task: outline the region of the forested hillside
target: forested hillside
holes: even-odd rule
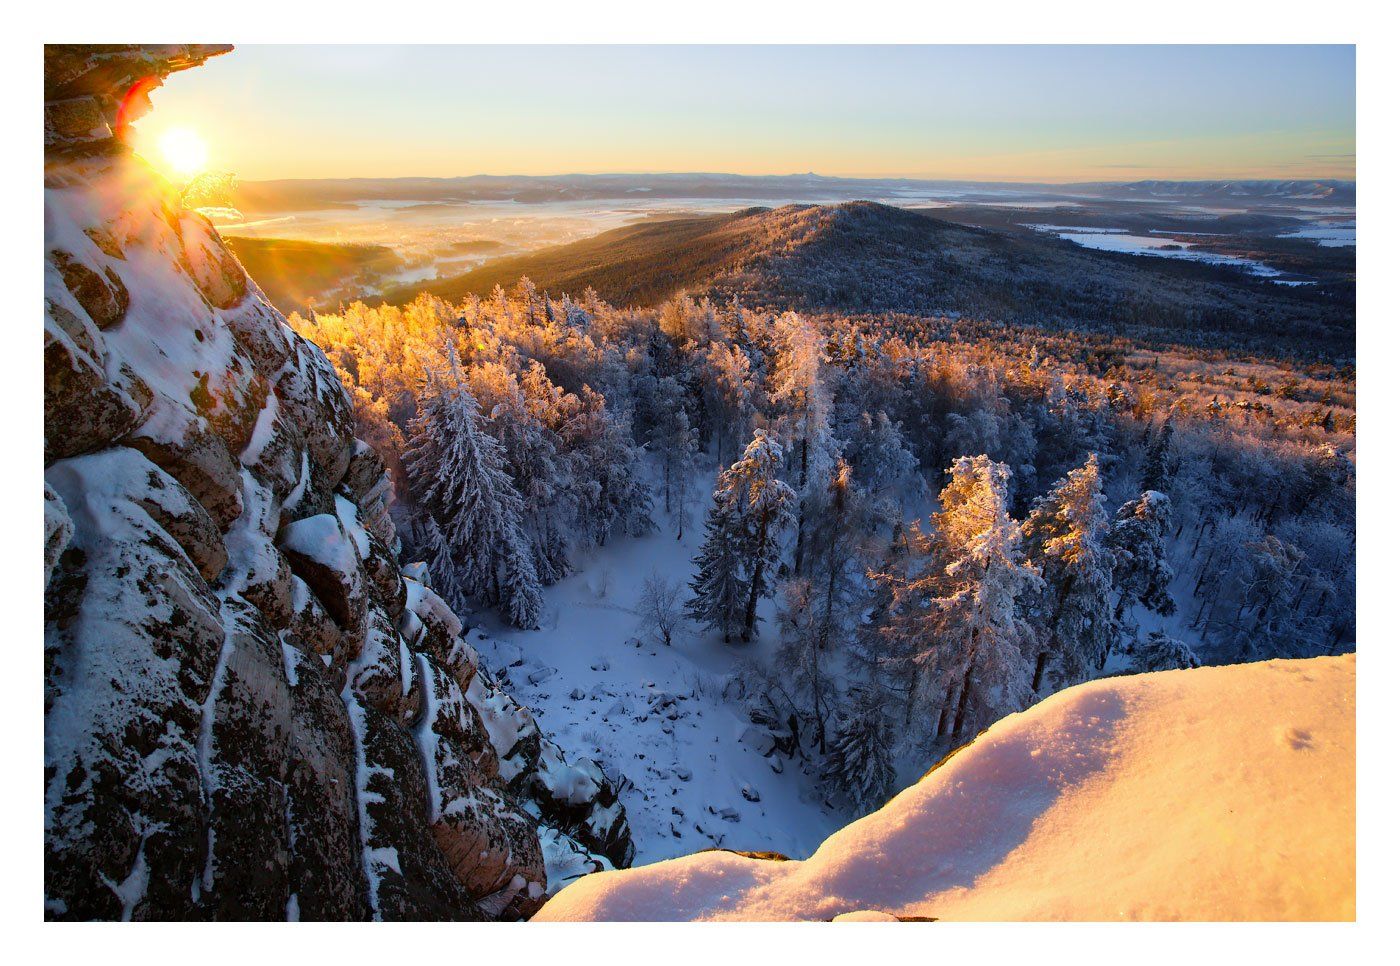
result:
[[[735,296],[751,308],[965,317],[1126,336],[1153,344],[1177,343],[1339,361],[1354,354],[1354,309],[1352,291],[1280,287],[1231,268],[1086,250],[1049,237],[960,225],[931,214],[864,202],[832,206],[797,205],[627,226],[583,241],[496,261],[457,277],[408,286],[386,293],[387,302],[403,305],[423,290],[453,301],[529,276],[544,292],[580,294],[587,286],[618,306],[654,306],[680,291],[724,301]]]

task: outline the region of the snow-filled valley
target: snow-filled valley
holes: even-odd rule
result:
[[[826,804],[815,781],[798,759],[774,752],[771,732],[748,719],[740,696],[743,661],[767,662],[777,636],[772,600],[762,602],[760,633],[750,644],[728,644],[684,621],[669,648],[654,638],[641,623],[637,609],[644,579],[655,570],[673,580],[689,578],[704,532],[693,523],[677,541],[673,524],[658,511],[660,530],[646,537],[621,537],[576,559],[576,572],[546,590],[541,630],[516,631],[485,610],[469,616],[476,626],[467,639],[569,757],[595,758],[613,779],[623,778],[621,800],[626,807],[639,863],[659,861],[711,848],[775,852],[802,858],[852,816]],[[708,494],[714,480],[712,472],[697,479],[696,491]]]

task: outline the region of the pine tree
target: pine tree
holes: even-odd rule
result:
[[[656,529],[650,515],[652,500],[642,468],[642,451],[632,441],[625,419],[607,408],[602,396],[585,385],[577,397],[570,397],[571,411],[564,417],[560,431],[573,462],[572,475],[577,487],[578,529],[601,546],[617,530],[638,537]]]
[[[1171,459],[1174,430],[1173,424],[1169,418],[1149,444],[1144,460],[1142,483],[1142,490],[1164,492],[1168,490],[1172,474]]]
[[[685,394],[677,379],[666,377],[658,381],[655,399],[655,420],[648,436],[651,447],[661,461],[664,505],[665,512],[675,514],[678,540],[683,538],[692,488],[692,476],[698,452],[699,436],[692,427],[685,406]]]
[[[1115,616],[1121,620],[1127,607],[1136,603],[1164,616],[1175,612],[1176,605],[1168,590],[1174,575],[1167,558],[1165,535],[1170,527],[1172,510],[1170,498],[1158,491],[1147,491],[1137,498],[1126,503],[1118,510],[1108,535],[1107,544],[1114,557],[1114,581],[1120,593]]]
[[[865,533],[871,510],[865,495],[853,481],[851,466],[838,457],[824,488],[813,501],[814,513],[809,536],[811,597],[819,646],[824,650],[847,641],[855,623],[857,602],[863,592],[861,558],[866,555]]]
[[[736,585],[744,586],[743,617],[738,629],[742,641],[750,641],[757,621],[756,609],[759,599],[772,595],[783,531],[791,520],[795,493],[779,478],[782,462],[782,447],[763,430],[758,430],[742,457],[719,477],[706,524],[706,541],[695,561],[699,572],[692,584],[694,595],[687,608],[698,621],[721,630],[727,642],[735,629],[731,616],[735,602],[731,596]]]
[[[783,676],[796,704],[815,732],[815,743],[819,752],[825,753],[827,726],[833,702],[833,680],[828,666],[832,655],[823,642],[822,605],[816,600],[812,583],[803,577],[784,583],[782,593],[783,605],[778,615],[781,639],[774,658],[775,669]]]
[[[547,400],[527,399],[521,382],[508,367],[494,361],[473,366],[467,375],[472,393],[488,414],[482,425],[500,444],[506,468],[523,503],[523,527],[530,547],[534,566],[542,584],[554,584],[569,573],[567,521],[574,511],[564,478],[562,443],[542,418],[539,410],[548,404]],[[530,369],[535,384],[544,379],[537,362]]]
[[[737,458],[736,444],[749,437],[754,408],[752,402],[753,390],[750,358],[738,347],[715,341],[708,345],[705,358],[707,371],[705,398],[710,414],[710,424],[715,427],[715,447],[717,464],[722,467]]]
[[[885,697],[875,686],[861,685],[851,689],[847,696],[844,709],[824,762],[823,777],[832,786],[847,795],[859,811],[866,812],[883,804],[892,793],[895,777],[891,753],[893,742],[892,727],[885,710]]]
[[[433,552],[435,577],[444,584],[451,579],[455,595],[472,595],[497,608],[516,626],[536,627],[541,604],[539,583],[522,525],[523,503],[506,470],[499,443],[482,429],[478,403],[464,385],[454,352],[449,346],[447,373],[430,378],[420,397],[421,412],[412,422],[404,463],[420,506],[431,518],[438,532]]]
[[[1021,613],[1023,595],[1041,591],[1044,583],[1022,552],[1020,527],[1009,515],[1007,493],[1010,473],[1006,466],[983,456],[959,458],[950,470],[951,479],[940,496],[942,508],[931,517],[931,535],[920,536],[919,547],[929,561],[910,581],[898,581],[885,574],[872,575],[879,581],[892,583],[892,601],[882,634],[904,640],[902,648],[938,713],[935,734],[962,738],[979,723],[1024,706],[1030,694],[1029,651],[1035,635]]]
[[[1116,632],[1111,599],[1114,559],[1106,544],[1108,528],[1097,455],[1091,455],[1083,467],[1071,471],[1048,494],[1036,500],[1023,526],[1028,559],[1040,568],[1046,586],[1036,605],[1036,622],[1042,638],[1031,687],[1039,695],[1048,672],[1060,687],[1086,680],[1104,662]]]
[[[787,312],[779,318],[776,327],[780,348],[773,375],[771,395],[780,408],[779,427],[787,446],[795,451],[795,490],[799,497],[793,571],[800,575],[806,570],[807,526],[814,489],[824,484],[832,461],[840,450],[831,432],[831,399],[824,377],[825,350],[823,338],[815,325],[797,313]]]
[[[705,540],[699,554],[694,560],[697,570],[690,583],[692,594],[686,605],[686,613],[696,622],[720,632],[725,643],[729,643],[743,624],[744,585],[740,527],[736,519],[737,509],[717,490],[705,521]]]

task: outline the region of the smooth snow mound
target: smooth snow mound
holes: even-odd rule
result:
[[[807,861],[763,861],[724,852],[706,852],[657,864],[588,876],[565,888],[538,913],[536,920],[827,920],[852,912],[959,920],[1343,920],[1355,918],[1355,657],[1351,655],[1109,678],[1067,690],[1020,714],[1008,717],[883,808],[834,834]]]

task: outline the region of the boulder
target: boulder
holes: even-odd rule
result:
[[[248,291],[248,279],[242,267],[217,235],[209,219],[196,211],[184,209],[177,214],[176,225],[180,239],[184,263],[199,290],[212,306],[219,309],[230,309],[239,303]]]
[[[128,374],[124,379],[110,380],[102,363],[80,347],[53,318],[52,312],[46,316],[44,343],[44,437],[45,463],[105,447],[132,430],[142,419],[151,396],[149,389],[137,377]]]
[[[392,621],[379,606],[371,606],[368,615],[364,646],[357,658],[353,660],[347,670],[349,684],[361,701],[404,725],[416,719],[422,709],[424,682],[418,680],[415,657],[401,638]]]
[[[73,525],[61,498],[46,481],[44,485],[44,563],[46,588],[54,569],[70,541],[73,533]]]
[[[291,575],[291,601],[292,617],[287,630],[288,638],[295,646],[320,660],[331,676],[336,690],[340,690],[348,664],[354,658],[349,653],[346,637],[304,581],[296,575]]]
[[[353,659],[359,652],[358,643],[364,640],[368,603],[368,598],[362,565],[357,547],[334,514],[321,514],[292,522],[280,531],[277,541],[294,574],[306,584],[346,637],[352,641],[348,656]]]
[[[200,883],[200,901],[212,918],[223,920],[265,920],[283,918],[289,898],[292,830],[288,826],[289,803],[286,783],[294,724],[291,697],[280,643],[253,606],[234,598],[222,602],[227,639],[210,699],[211,721],[206,781],[208,792],[210,856]]]
[[[49,252],[48,257],[60,274],[67,289],[99,328],[109,328],[121,321],[130,303],[129,293],[118,275],[111,268],[99,269],[83,262],[69,252],[57,249]]]
[[[124,439],[126,444],[138,450],[185,487],[208,512],[221,532],[227,530],[242,512],[242,482],[238,466],[221,439],[212,433],[200,419],[188,419],[172,435],[150,421]]]

